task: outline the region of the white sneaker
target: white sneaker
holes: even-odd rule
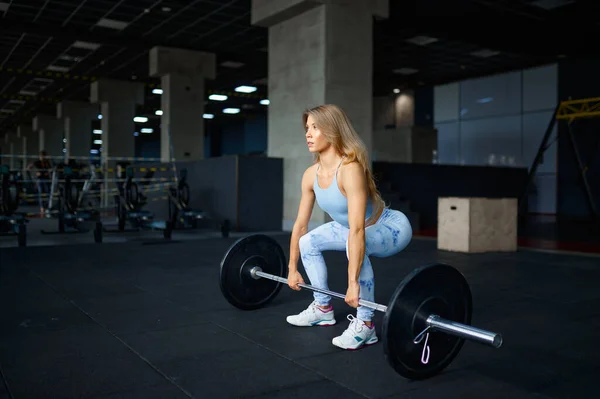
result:
[[[350,320],[350,326],[339,336],[332,339],[332,344],[343,349],[352,350],[358,349],[364,345],[364,346],[375,344],[378,340],[373,323],[371,328],[367,326],[364,322],[349,314],[346,319]]]
[[[286,321],[291,324],[297,326],[330,326],[335,324],[334,312],[332,307],[326,311],[318,307],[316,303],[312,302],[307,309],[296,315],[291,315],[286,318]]]

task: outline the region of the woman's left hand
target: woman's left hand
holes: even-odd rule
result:
[[[349,305],[354,308],[357,308],[359,305],[359,300],[360,286],[357,281],[352,283],[349,283],[347,291],[345,298],[345,302]]]

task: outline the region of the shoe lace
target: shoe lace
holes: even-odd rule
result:
[[[350,322],[350,324],[348,328],[341,334],[350,337],[354,337],[354,336],[362,331],[364,327],[363,323],[358,319],[352,315],[350,314],[346,317]]]
[[[306,309],[302,311],[300,315],[304,316],[305,315],[310,315],[315,314],[315,308],[317,307],[317,303],[316,302],[312,302]]]

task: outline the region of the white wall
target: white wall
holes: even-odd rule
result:
[[[555,64],[458,82],[435,87],[434,92],[434,123],[438,131],[438,156],[440,164],[481,165],[512,167],[530,167],[546,130],[558,101],[558,66]],[[539,166],[535,181],[535,192],[530,198],[530,212],[556,213],[556,142],[545,151],[543,163]]]

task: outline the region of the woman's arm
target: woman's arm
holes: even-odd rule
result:
[[[290,274],[297,271],[297,265],[299,258],[299,239],[308,232],[308,227],[313,208],[314,207],[315,197],[312,184],[314,179],[314,167],[310,167],[305,172],[302,178],[301,189],[301,197],[297,216],[292,231],[290,243],[290,253],[289,264],[288,266]]]
[[[365,222],[368,193],[366,177],[362,167],[358,162],[354,162],[345,166],[342,177],[342,184],[348,200],[348,218],[349,222],[348,253],[349,262],[348,267],[348,291],[346,295],[346,302],[353,307],[358,307],[359,289],[359,277],[365,254]]]

